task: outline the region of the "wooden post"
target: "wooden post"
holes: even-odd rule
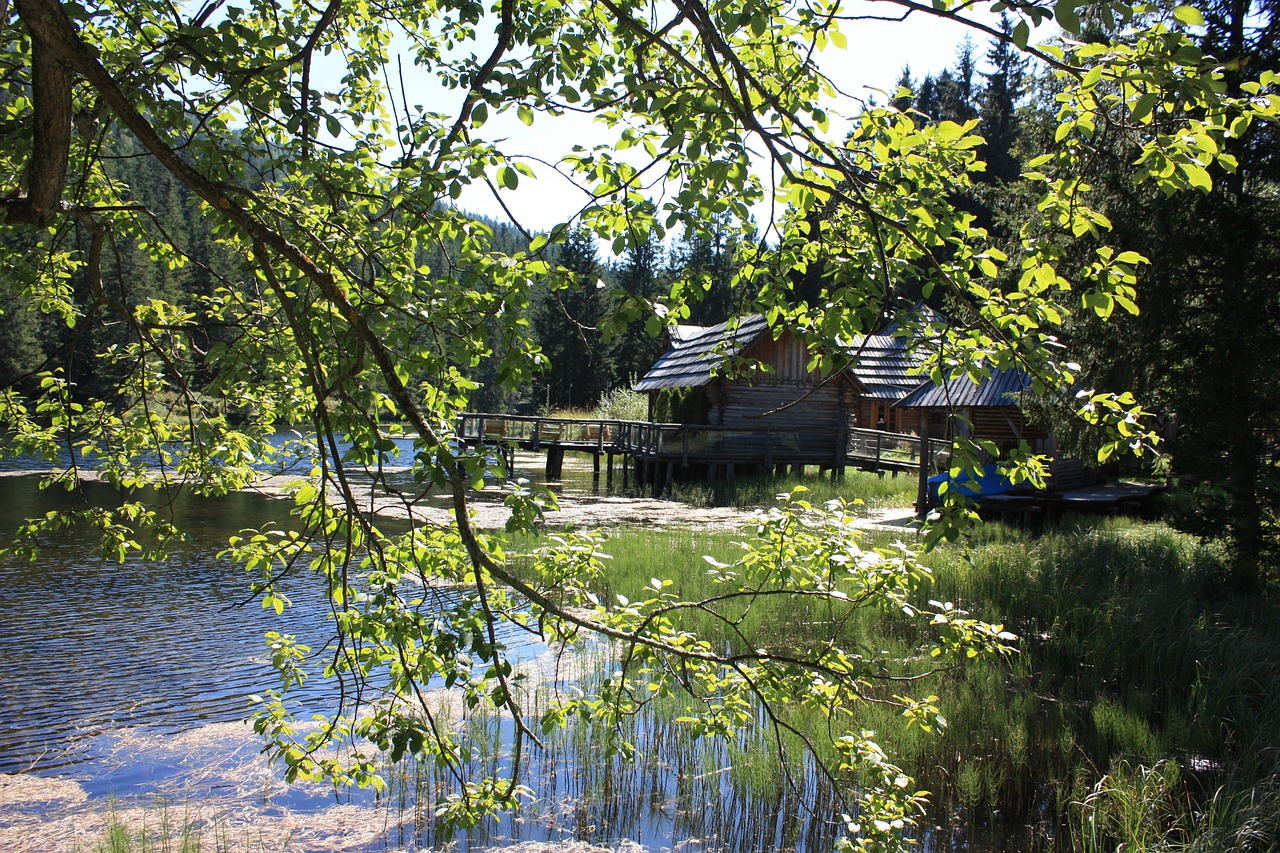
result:
[[[665,488],[664,493],[667,499],[671,498],[673,491],[673,482],[674,460],[669,460],[667,464]]]
[[[548,447],[545,475],[548,481],[556,481],[561,480],[564,455],[564,450],[563,446],[553,445]]]
[[[849,455],[849,438],[847,417],[841,416],[838,424],[837,435],[837,448],[835,472],[833,476],[838,475],[842,480]],[[843,388],[841,394],[843,395]]]
[[[920,419],[920,442],[918,492],[916,509],[918,518],[924,518],[928,510],[928,480],[930,467],[928,458],[929,450],[929,443],[928,420],[923,408]]]

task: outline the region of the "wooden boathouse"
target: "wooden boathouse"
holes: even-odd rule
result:
[[[675,480],[733,483],[736,472],[795,469],[815,465],[836,475],[851,466],[881,472],[911,472],[921,477],[919,511],[930,505],[925,478],[948,470],[953,439],[961,437],[990,442],[1002,452],[1025,441],[1034,452],[1053,454],[1053,437],[1026,417],[1023,406],[1031,387],[1031,378],[1019,370],[998,370],[979,382],[962,375],[939,385],[921,380],[903,342],[890,330],[858,340],[853,350],[855,361],[847,370],[826,377],[808,369],[809,357],[803,343],[787,331],[774,334],[761,317],[751,317],[709,328],[683,327],[669,348],[636,387],[649,395],[650,422],[470,413],[460,416],[456,437],[466,447],[484,446],[503,457],[512,471],[515,449],[546,453],[546,479],[558,481],[566,452],[591,455],[596,479],[603,474],[612,488],[620,462],[622,485],[670,495]],[[1139,505],[1159,488],[1140,485],[1096,486],[1097,476],[1075,459],[1054,459],[1049,489],[982,495],[980,509],[1026,518],[1067,508],[1108,511]]]
[[[691,446],[686,454],[682,438],[682,464],[711,467],[707,478],[715,479],[714,467],[721,464],[773,466],[813,464],[838,470],[845,466],[844,447],[856,392],[852,377],[843,372],[827,376],[809,368],[810,349],[789,330],[773,331],[759,314],[708,327],[680,327],[673,336],[670,346],[634,388],[648,395],[650,420],[703,428],[690,435]]]
[[[806,344],[788,330],[773,330],[758,314],[709,327],[679,327],[673,331],[669,348],[635,387],[649,396],[649,422],[568,419],[482,414],[464,414],[457,433],[462,443],[547,452],[547,479],[558,480],[565,452],[592,454],[594,474],[600,476],[602,460],[609,485],[613,482],[615,461],[621,461],[624,487],[633,480],[657,494],[670,491],[674,480],[732,481],[738,472],[817,466],[837,477],[849,465],[879,471],[919,471],[921,459],[930,460],[944,450],[942,441],[922,448],[916,436],[890,430],[898,415],[891,406],[919,384],[904,342],[889,330],[854,341],[851,368],[827,376],[809,368],[810,354]]]

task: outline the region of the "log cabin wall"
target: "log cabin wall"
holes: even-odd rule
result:
[[[1009,407],[1000,408],[977,408],[966,410],[962,413],[969,419],[971,436],[980,439],[991,440],[1001,444],[1011,442],[1015,443],[1022,438],[1031,439],[1024,416],[1017,408]]]
[[[836,433],[845,409],[847,393],[844,383],[837,381],[816,388],[798,383],[771,382],[748,385],[733,383],[718,383],[709,390],[712,404],[711,422],[718,426],[748,429],[813,429]]]
[[[847,384],[841,380],[817,388],[798,382],[758,382],[752,385],[720,381],[708,389],[712,402],[711,424],[729,429],[756,431],[755,436],[767,430],[774,436],[775,453],[798,454],[811,460],[836,459],[847,434],[843,422],[847,408]],[[733,442],[751,440],[744,434],[734,434]]]
[[[882,429],[889,432],[906,433],[915,433],[917,425],[917,418],[893,406],[893,400],[875,399],[859,395],[853,410],[854,414],[851,425],[858,428],[869,429]]]
[[[978,440],[989,440],[1006,450],[1017,446],[1019,440],[1025,440],[1033,451],[1039,453],[1054,453],[1056,444],[1044,429],[1028,422],[1018,407],[974,407],[957,410],[957,418],[949,418],[946,409],[916,409],[910,411],[927,413],[931,437],[951,438],[957,434]],[[960,419],[968,420],[967,425]]]
[[[820,382],[822,377],[815,371],[808,371],[809,354],[806,347],[787,330],[775,341],[768,333],[759,337],[744,353],[744,357],[772,367],[774,372],[763,378],[776,382],[792,382],[814,385]]]
[[[750,376],[717,379],[707,389],[710,406],[710,424],[731,429],[784,431],[792,434],[783,439],[797,449],[810,453],[834,453],[837,443],[842,440],[844,421],[848,415],[853,394],[852,385],[845,375],[824,384],[820,375],[808,369],[808,355],[804,347],[789,333],[785,333],[776,341],[766,334],[744,352],[744,357],[770,366],[773,372],[760,372]]]

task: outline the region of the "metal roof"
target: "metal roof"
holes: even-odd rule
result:
[[[636,385],[635,391],[648,391],[679,387],[702,387],[714,381],[716,370],[729,359],[738,355],[768,331],[767,323],[762,315],[753,315],[736,320],[707,327],[680,326],[671,346]]]
[[[1009,407],[1018,405],[1018,397],[1031,386],[1031,377],[1019,369],[993,371],[991,376],[977,384],[966,374],[953,378],[940,386],[927,380],[895,405],[905,408],[938,408]]]

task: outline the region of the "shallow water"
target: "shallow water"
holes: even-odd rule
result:
[[[173,507],[173,521],[191,536],[163,563],[148,563],[131,556],[123,564],[97,556],[93,537],[73,530],[48,543],[34,564],[10,559],[0,563],[0,635],[3,639],[5,671],[0,686],[0,772],[33,771],[75,774],[94,797],[148,786],[165,769],[118,766],[113,731],[138,728],[153,734],[182,732],[202,725],[243,720],[251,711],[247,697],[276,686],[262,634],[269,630],[292,634],[318,650],[332,633],[322,585],[304,571],[285,579],[282,589],[294,604],[280,615],[261,607],[242,568],[216,556],[231,535],[244,528],[287,523],[288,502],[241,494],[218,499],[178,498]],[[8,533],[22,518],[43,514],[66,502],[65,496],[37,489],[31,477],[0,477],[0,533]],[[317,711],[335,697],[336,686],[316,676],[295,692],[303,710]],[[506,639],[516,646],[529,644],[525,635],[512,632]],[[97,488],[102,500],[111,500],[109,489]]]

